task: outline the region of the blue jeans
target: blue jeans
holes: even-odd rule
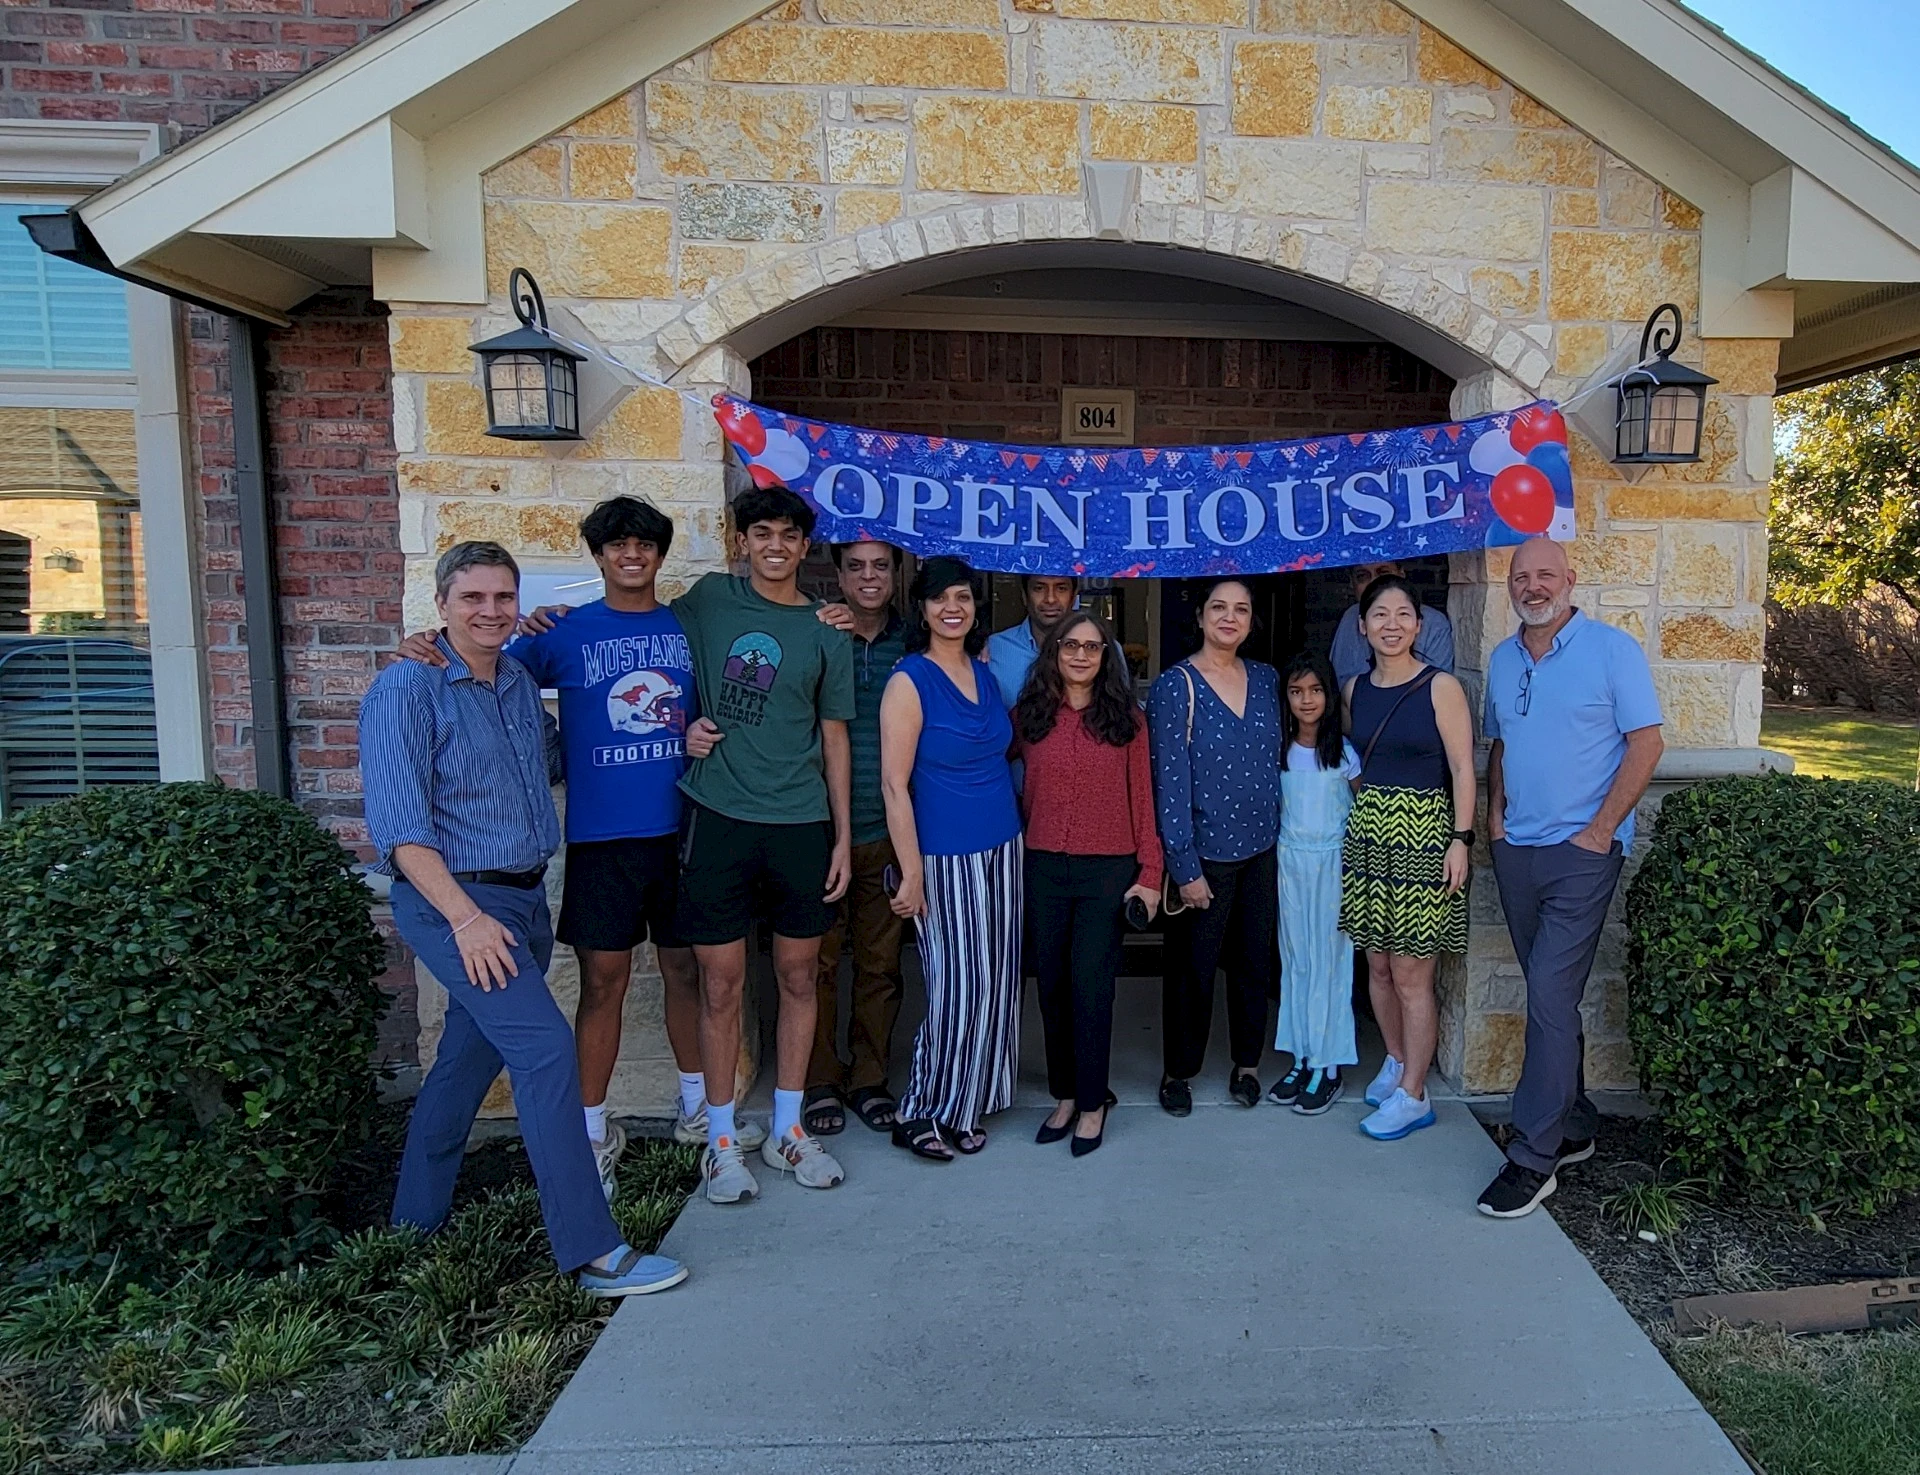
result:
[[[562,1272],[573,1270],[617,1248],[622,1239],[605,1201],[586,1131],[572,1030],[547,989],[544,973],[553,949],[552,926],[544,890],[481,885],[464,888],[477,906],[512,932],[517,975],[505,987],[486,991],[468,982],[448,922],[410,884],[397,880],[391,891],[394,919],[401,936],[448,991],[445,1025],[437,1056],[413,1107],[393,1209],[392,1222],[432,1231],[447,1218],[470,1130],[484,1098],[503,1065],[509,1075],[520,1131],[533,1171],[552,1252]]]

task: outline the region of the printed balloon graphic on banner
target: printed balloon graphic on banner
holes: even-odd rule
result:
[[[817,509],[816,542],[887,542],[921,557],[950,554],[983,571],[1130,578],[1277,572],[1406,559],[1515,543],[1540,533],[1570,539],[1574,530],[1574,493],[1565,419],[1549,402],[1461,422],[1291,441],[1196,447],[1076,447],[995,444],[820,422],[722,395],[713,400],[718,426],[757,486],[788,485]]]

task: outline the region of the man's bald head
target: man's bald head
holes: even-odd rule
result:
[[[1552,625],[1562,620],[1571,608],[1576,578],[1564,547],[1550,538],[1540,536],[1529,539],[1515,550],[1508,579],[1510,601],[1523,624],[1534,627]]]

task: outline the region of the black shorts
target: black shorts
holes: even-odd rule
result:
[[[679,863],[678,836],[672,835],[571,843],[567,846],[561,911],[555,936],[563,944],[595,951],[624,952],[650,939],[660,948],[685,948],[675,929]]]
[[[835,909],[823,900],[834,835],[831,823],[767,824],[738,820],[696,804],[688,804],[682,823],[677,930],[689,945],[720,945],[744,939],[754,918],[764,918],[779,936],[800,939],[820,937],[829,930]]]

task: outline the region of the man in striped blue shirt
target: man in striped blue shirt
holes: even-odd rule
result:
[[[554,944],[543,873],[561,837],[551,795],[553,748],[537,685],[524,667],[501,653],[518,622],[518,569],[510,554],[497,543],[467,542],[447,550],[434,573],[444,667],[398,660],[379,674],[362,703],[359,734],[366,820],[384,872],[393,876],[392,908],[399,933],[449,993],[440,1050],[414,1105],[396,1193],[392,1221],[431,1232],[446,1219],[471,1126],[489,1086],[505,1065],[555,1260],[590,1294],[608,1298],[659,1291],[686,1279],[684,1266],[628,1247],[610,1215],[586,1132],[572,1034],[544,981]]]

